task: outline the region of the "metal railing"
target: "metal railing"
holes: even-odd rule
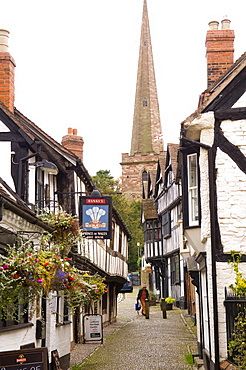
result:
[[[235,330],[235,321],[238,316],[240,312],[246,312],[246,296],[236,296],[235,293],[227,288],[225,288],[225,299],[224,303],[226,310],[226,317],[227,339],[227,345],[233,338],[233,333]],[[228,352],[228,359],[232,362],[233,362],[233,358]]]

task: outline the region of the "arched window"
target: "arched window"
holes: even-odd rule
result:
[[[143,103],[143,107],[147,107],[147,100],[148,99],[144,98]]]
[[[147,182],[148,180],[148,176],[147,171],[143,171],[142,174],[142,182]]]

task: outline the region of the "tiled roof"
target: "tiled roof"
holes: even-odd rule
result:
[[[144,217],[145,221],[147,219],[156,219],[157,217],[157,213],[156,208],[152,199],[147,199],[142,201],[142,210]]]
[[[168,146],[169,151],[170,155],[171,162],[172,168],[173,173],[176,178],[177,165],[177,161],[178,149],[179,145],[177,144],[169,143]]]

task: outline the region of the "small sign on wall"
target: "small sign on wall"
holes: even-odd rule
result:
[[[89,314],[84,316],[83,320],[84,336],[84,343],[87,341],[99,341],[103,342],[103,338],[102,321],[102,315],[96,314]]]

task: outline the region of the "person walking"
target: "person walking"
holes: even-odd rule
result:
[[[142,315],[146,315],[146,300],[149,299],[149,293],[147,289],[147,286],[146,285],[142,285],[144,286],[139,290],[137,298],[137,302],[138,301],[140,300],[142,308]]]

